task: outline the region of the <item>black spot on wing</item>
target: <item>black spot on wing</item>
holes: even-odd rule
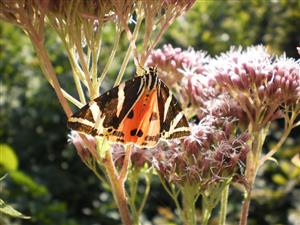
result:
[[[143,135],[143,131],[142,130],[138,130],[137,135],[138,137],[142,137]]]
[[[130,131],[130,135],[132,136],[136,136],[141,137],[143,136],[143,131],[139,129],[140,130],[134,129]]]
[[[137,129],[134,129],[130,131],[130,135],[133,136],[135,136],[137,132]]]
[[[118,138],[117,137],[116,142],[124,143],[126,141],[124,139]]]
[[[129,114],[128,113],[127,118],[132,119],[134,116],[134,112],[131,110]]]

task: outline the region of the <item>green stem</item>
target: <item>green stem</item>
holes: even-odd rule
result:
[[[161,183],[166,191],[173,200],[175,204],[181,218],[181,219],[183,218],[182,209],[180,206],[180,204],[178,200],[178,193],[180,193],[176,191],[175,185],[170,183],[171,187],[170,189],[166,183],[165,179],[159,174],[158,173]],[[174,185],[173,187],[172,185],[173,185]]]
[[[139,225],[140,223],[140,217],[144,208],[148,195],[150,191],[151,178],[152,174],[152,170],[149,172],[142,171],[141,169],[132,167],[130,172],[128,176],[128,181],[130,193],[129,198],[129,202],[132,215],[132,220],[134,225]],[[140,177],[141,173],[142,174],[144,175],[145,183],[145,190],[143,194],[141,204],[137,206],[136,200],[138,184]]]
[[[77,37],[74,42],[75,44],[76,49],[79,57],[78,58],[79,61],[82,68],[83,72],[85,76],[85,81],[87,82],[89,94],[90,95],[90,99],[94,99],[96,97],[95,94],[95,89],[94,91],[92,82],[88,68],[87,61],[86,61],[84,52],[82,48],[81,42],[81,38],[83,37],[79,36],[81,37]]]
[[[248,153],[247,160],[245,175],[247,179],[248,183],[248,187],[245,194],[245,198],[242,207],[240,217],[240,225],[247,225],[247,221],[249,210],[251,198],[252,191],[255,180],[259,166],[262,149],[267,133],[269,129],[269,125],[259,131],[254,131],[253,133],[251,146],[251,151]]]
[[[195,202],[195,197],[196,195],[194,186],[186,185],[182,188],[183,214],[183,220],[185,225],[196,225]]]
[[[298,113],[297,111],[293,111],[291,115],[291,117],[290,118],[286,112],[285,119],[285,129],[283,134],[282,134],[280,139],[274,147],[264,156],[260,160],[260,164],[259,166],[263,165],[264,162],[272,157],[280,148],[286,140],[292,129],[293,129],[295,120],[296,120]]]
[[[130,174],[129,175],[128,179],[130,195],[129,198],[129,202],[132,214],[132,220],[134,225],[138,225],[139,223],[139,217],[138,212],[136,206],[136,198],[138,182],[138,178],[139,172],[133,168]]]
[[[106,75],[112,63],[114,58],[119,44],[121,33],[122,33],[119,27],[116,28],[116,33],[112,50],[110,55],[106,63],[101,75],[99,79],[98,84],[100,86]]]
[[[220,212],[219,221],[219,225],[225,225],[226,221],[227,207],[228,202],[229,186],[231,185],[226,185],[223,190],[221,196],[221,203]]]
[[[201,216],[202,225],[207,225],[211,215],[212,209],[213,208],[210,204],[209,197],[207,197],[204,195],[202,195],[202,218]]]
[[[84,106],[86,103],[85,96],[81,85],[80,78],[80,73],[81,73],[78,67],[78,65],[76,65],[76,63],[74,55],[72,51],[68,46],[66,42],[62,39],[65,44],[65,46],[67,50],[68,56],[72,69],[72,73],[74,81],[77,91],[77,92],[79,96],[80,101]]]
[[[61,90],[63,94],[64,97],[73,104],[79,108],[83,107],[83,104],[76,99],[65,91],[65,90],[61,88]]]
[[[211,212],[210,209],[206,208],[204,210],[203,208],[202,217],[202,225],[207,225],[210,217],[211,216]]]
[[[137,19],[137,23],[136,25],[133,33],[131,39],[129,39],[130,43],[127,51],[122,64],[119,72],[117,76],[117,78],[115,82],[114,87],[120,84],[121,80],[122,80],[123,76],[124,73],[128,63],[132,52],[132,50],[134,50],[135,43],[138,36],[139,31],[143,18],[142,19],[139,15]]]
[[[114,84],[114,87],[119,85],[121,81],[126,68],[130,58],[132,51],[132,47],[130,44],[123,60],[120,70],[117,76],[116,80]]]
[[[102,36],[101,36],[103,28],[102,23],[100,27],[99,26],[99,31],[97,31],[97,34],[94,41],[93,45],[93,49],[91,50],[92,54],[92,67],[91,67],[93,79],[93,88],[94,88],[96,93],[94,94],[97,96],[99,95],[99,91],[98,87],[101,86],[98,84],[97,75],[97,65],[100,53],[102,41]]]
[[[146,185],[142,201],[139,208],[138,212],[139,216],[140,216],[143,210],[147,199],[150,191],[151,183],[152,169],[151,172],[146,172],[145,177]]]

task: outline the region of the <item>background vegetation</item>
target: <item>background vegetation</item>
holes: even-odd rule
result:
[[[1,21],[0,28],[1,33],[0,42],[0,75],[1,79],[0,90],[0,135],[1,139],[0,176],[8,172],[8,176],[0,184],[0,197],[25,214],[32,216],[31,220],[16,220],[0,215],[0,224],[74,225],[119,224],[119,217],[111,196],[80,160],[73,147],[67,143],[68,133],[65,116],[53,92],[41,73],[38,62],[28,38],[16,27]],[[198,50],[205,50],[212,55],[225,51],[232,45],[240,45],[265,44],[275,53],[286,52],[287,56],[298,58],[296,47],[300,45],[300,2],[296,0],[284,1],[198,1],[188,13],[171,26],[161,43],[168,43],[185,48],[191,46]],[[300,152],[300,131],[298,127],[292,134],[286,146],[276,156],[278,164],[270,162],[262,170],[256,183],[257,187],[251,207],[249,224],[296,224],[300,219],[300,170],[291,164],[290,159],[296,152]],[[144,215],[145,220],[155,224],[177,223],[173,213],[174,205],[158,182],[154,180]],[[61,44],[49,29],[47,37],[47,45],[60,80],[66,85],[71,77],[71,70]],[[229,194],[231,203],[229,208],[228,222],[235,225],[238,220],[238,213],[242,197],[238,191]],[[270,134],[268,144],[272,146],[272,140],[281,135],[278,131],[279,123]],[[113,78],[120,65],[116,63],[109,76]],[[114,81],[107,79],[106,88]],[[129,77],[133,67],[129,67],[127,77]],[[109,30],[104,38],[109,39]]]

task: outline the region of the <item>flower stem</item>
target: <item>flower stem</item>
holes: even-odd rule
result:
[[[173,200],[175,204],[181,218],[182,220],[183,218],[183,214],[182,209],[179,202],[178,197],[178,193],[180,193],[176,190],[175,185],[171,184],[170,183],[171,187],[168,187],[168,186],[164,178],[159,174],[158,173],[160,180],[160,181],[166,191]]]
[[[147,171],[145,171],[140,168],[136,168],[132,167],[128,176],[129,196],[128,194],[129,200],[129,202],[132,215],[132,220],[134,225],[139,225],[140,223],[140,217],[144,208],[146,201],[150,191],[151,178],[152,174],[152,169]],[[142,197],[141,203],[138,205],[136,201],[138,192],[139,180],[142,174],[143,176],[144,174],[145,184],[145,188]]]
[[[49,82],[52,86],[54,89],[59,101],[63,108],[67,116],[71,116],[72,112],[65,98],[60,85],[58,81],[52,65],[48,55],[43,44],[42,39],[37,36],[32,34],[31,36],[30,34],[30,38],[40,61],[40,64],[45,75]]]
[[[183,216],[184,224],[187,225],[196,225],[196,221],[195,206],[195,195],[196,197],[195,189],[194,187],[189,185],[185,185],[182,190],[183,212]]]
[[[129,198],[130,208],[131,208],[133,224],[136,225],[140,224],[139,223],[139,216],[137,210],[136,203],[136,198],[138,183],[138,179],[139,171],[132,169],[131,173],[128,178],[129,187],[130,193]]]
[[[248,217],[249,209],[251,198],[252,189],[252,184],[248,184],[251,185],[250,189],[247,192],[246,198],[244,200],[242,207],[240,218],[240,223],[238,224],[243,225],[247,225],[247,221]]]
[[[145,180],[146,184],[144,185],[146,185],[144,193],[142,200],[142,201],[138,210],[138,215],[140,216],[144,207],[149,194],[151,185],[151,181],[152,171],[151,172],[147,172],[143,175],[145,175]]]
[[[122,32],[118,26],[116,28],[116,32],[113,47],[111,51],[111,53],[106,63],[101,75],[99,79],[98,84],[100,86],[106,75],[112,63],[119,44],[120,38]]]
[[[130,213],[127,204],[126,195],[124,185],[124,181],[120,180],[114,164],[113,161],[112,156],[110,151],[107,151],[106,156],[103,162],[103,164],[105,168],[112,190],[113,195],[118,207],[121,218],[124,225],[130,225],[132,224],[130,216]]]
[[[142,17],[141,19],[140,16],[137,19],[137,23],[134,29],[132,36],[131,35],[129,39],[130,43],[128,49],[125,56],[119,72],[116,79],[114,86],[114,87],[120,84],[121,81],[126,68],[130,58],[132,51],[137,49],[133,49],[136,48],[135,45],[136,40],[138,36],[139,31],[142,21]],[[127,34],[129,33],[128,31]]]
[[[248,154],[247,158],[247,162],[245,175],[247,179],[248,183],[248,186],[245,194],[246,194],[242,207],[240,217],[240,225],[247,225],[247,221],[252,191],[255,180],[259,166],[260,159],[263,145],[267,134],[267,132],[269,129],[269,125],[267,125],[267,126],[259,131],[254,131],[253,134],[251,146],[251,150]]]
[[[219,221],[219,225],[225,225],[226,221],[226,217],[227,209],[228,200],[229,186],[231,185],[226,185],[223,190],[221,196],[221,203],[220,212]]]
[[[297,116],[297,112],[295,111],[293,111],[290,118],[289,119],[288,115],[285,116],[285,120],[286,128],[280,139],[274,147],[264,156],[260,160],[260,164],[259,166],[263,165],[264,162],[272,157],[280,148],[286,140],[287,138],[294,126],[294,122],[295,122]]]
[[[214,207],[211,207],[210,202],[207,196],[206,198],[205,195],[202,195],[202,215],[201,217],[202,225],[207,225],[210,218],[212,209]]]

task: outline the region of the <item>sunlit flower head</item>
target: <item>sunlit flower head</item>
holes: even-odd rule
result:
[[[204,190],[209,184],[221,181],[232,176],[237,172],[244,167],[244,162],[249,149],[246,143],[249,137],[246,133],[235,138],[232,134],[233,128],[231,125],[235,121],[225,120],[220,120],[216,117],[208,116],[197,125],[192,126],[191,135],[180,141],[175,141],[168,144],[161,145],[155,152],[154,155],[153,164],[161,175],[168,181],[181,185],[187,182],[200,185]]]
[[[292,58],[287,58],[284,54],[282,56],[276,59],[273,65],[274,69],[272,80],[268,82],[265,86],[266,90],[268,91],[270,95],[280,94],[281,99],[283,103],[292,104],[299,103],[300,97],[300,60],[296,60]]]
[[[246,90],[250,88],[253,84],[258,87],[265,82],[268,77],[272,77],[273,70],[272,63],[273,56],[268,53],[267,49],[263,46],[254,46],[246,48],[244,51],[241,47],[237,48],[233,47],[227,52],[223,53],[211,62],[211,69],[214,70],[216,80],[224,86],[238,90]]]
[[[209,57],[206,52],[202,51],[195,51],[194,49],[190,48],[184,51],[180,48],[174,48],[169,44],[163,46],[162,49],[158,49],[153,51],[148,58],[146,64],[149,68],[150,66],[157,67],[160,71],[159,75],[162,80],[169,86],[180,83],[181,79],[185,76],[189,76],[193,74],[204,74],[206,70],[205,65],[209,62]]]
[[[259,127],[263,126],[270,121],[276,119],[281,115],[280,108],[283,104],[294,104],[298,101],[300,85],[299,80],[299,61],[283,56],[276,58],[269,54],[266,48],[262,46],[253,46],[245,49],[245,50],[233,48],[226,53],[224,53],[211,62],[211,72],[214,76],[217,84],[231,95],[239,104],[247,115],[248,119],[253,123],[259,120]]]

